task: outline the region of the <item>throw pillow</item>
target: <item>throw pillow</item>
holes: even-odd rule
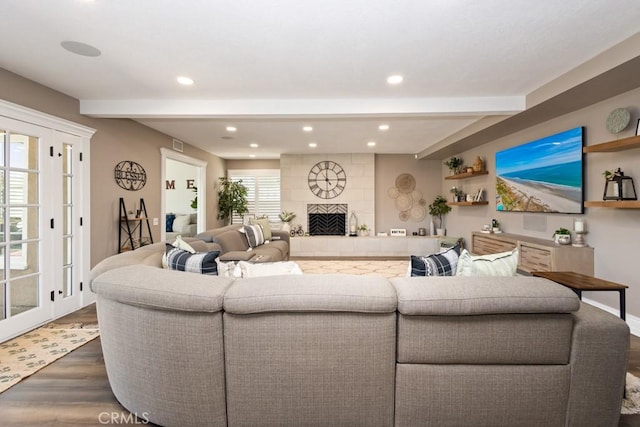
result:
[[[265,242],[266,241],[270,241],[272,238],[272,234],[270,226],[270,223],[268,218],[260,218],[258,219],[254,218],[250,218],[249,223],[249,225],[259,225],[261,226]]]
[[[217,268],[216,259],[220,252],[218,251],[213,251],[193,254],[187,251],[175,247],[169,244],[167,244],[166,252],[168,269],[210,275],[217,275]]]
[[[261,225],[245,225],[238,230],[243,233],[247,239],[249,247],[252,249],[265,243],[264,235],[263,234]]]
[[[187,251],[191,253],[196,253],[196,251],[193,247],[183,240],[181,236],[179,235],[178,235],[175,240],[171,245],[171,246]],[[168,268],[167,261],[167,252],[165,251],[162,258],[162,268]]]
[[[476,256],[472,256],[467,250],[463,250],[459,258],[456,273],[459,276],[515,276],[518,263],[518,248],[514,250],[495,254]]]
[[[244,261],[240,261],[238,264],[243,278],[258,277],[293,274],[298,275],[303,274],[298,264],[292,261],[285,261],[266,263],[252,263]]]
[[[175,220],[174,218],[173,226],[172,228],[173,232],[183,232],[183,231],[190,223],[190,215],[176,215]]]
[[[176,217],[176,215],[171,213],[170,214],[166,214],[166,218],[165,231],[168,232],[172,232],[173,230],[173,223]]]
[[[455,246],[442,252],[425,256],[411,256],[411,267],[410,276],[453,276],[456,272],[457,265],[460,252],[460,245],[455,245]]]
[[[217,270],[219,276],[235,278],[240,278],[242,274],[240,268],[235,261],[231,261],[227,262],[222,261],[218,258],[216,258]]]

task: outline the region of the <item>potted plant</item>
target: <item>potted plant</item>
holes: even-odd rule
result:
[[[571,235],[569,230],[561,227],[561,228],[556,229],[553,236],[554,240],[556,243],[566,245],[571,243]]]
[[[458,157],[453,156],[448,160],[444,162],[444,163],[449,169],[452,174],[455,174],[460,173],[461,169],[463,166],[463,159]]]
[[[463,191],[455,186],[453,186],[450,191],[453,195],[453,202],[460,202],[465,200],[465,196]]]
[[[279,215],[279,217],[282,222],[283,223],[281,228],[283,231],[287,231],[287,232],[291,230],[290,222],[296,217],[296,214],[293,212],[282,211]]]
[[[358,227],[358,232],[359,236],[368,236],[369,234],[369,230],[366,224],[363,224]]]
[[[242,180],[237,181],[232,181],[225,177],[219,177],[218,204],[218,213],[217,218],[224,220],[231,224],[233,223],[233,217],[234,213],[240,215],[248,212],[247,203],[247,188],[242,184]]]
[[[195,194],[196,194],[195,198],[191,201],[190,207],[195,210],[197,210],[198,205],[197,196],[198,191],[197,187],[193,187],[192,189]]]
[[[436,229],[437,235],[446,235],[446,230],[444,227],[444,216],[449,213],[453,209],[447,205],[447,200],[443,196],[439,195],[434,200],[428,207],[429,209],[429,213],[432,217],[436,217],[439,221],[439,225]]]

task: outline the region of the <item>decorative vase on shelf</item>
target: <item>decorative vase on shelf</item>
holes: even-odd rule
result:
[[[439,236],[445,236],[446,234],[446,229],[442,228],[437,228],[436,231],[436,235]]]
[[[435,235],[435,226],[433,220],[434,219],[431,219],[429,229],[429,235],[431,236]]]
[[[289,222],[283,222],[281,226],[281,230],[287,232],[288,234],[291,230],[291,227]]]

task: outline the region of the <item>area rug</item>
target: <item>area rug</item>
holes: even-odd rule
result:
[[[89,342],[100,335],[96,325],[84,325],[79,323],[71,324],[58,324],[52,323],[0,344],[0,394],[4,391],[58,359],[68,354],[75,349]]]
[[[337,273],[361,275],[380,275],[387,278],[400,277],[406,277],[409,264],[408,257],[407,260],[393,260],[389,261],[385,260],[297,260],[295,261],[303,272],[307,274],[328,274]]]
[[[623,399],[622,405],[621,414],[640,414],[640,379],[636,377],[630,373],[627,373],[626,380],[626,394],[625,399]]]

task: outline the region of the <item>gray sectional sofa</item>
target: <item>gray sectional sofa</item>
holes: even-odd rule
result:
[[[387,279],[377,276],[333,275],[294,275],[236,279],[158,269],[159,258],[149,250],[134,263],[130,254],[120,254],[96,267],[91,287],[97,295],[97,307],[105,363],[113,393],[124,407],[158,424],[169,426],[411,426],[617,426],[628,360],[629,328],[617,317],[581,302],[572,291],[545,279],[528,277],[431,277]]]

